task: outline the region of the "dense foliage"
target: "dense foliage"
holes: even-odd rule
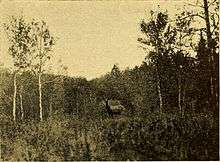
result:
[[[217,34],[219,29],[215,24],[209,23],[204,27],[197,29],[191,24],[195,21],[195,15],[188,10],[176,16],[176,20],[169,22],[169,13],[160,11],[155,12],[151,11],[149,20],[140,21],[140,29],[143,34],[138,40],[146,52],[146,58],[142,64],[131,69],[121,70],[117,64],[113,66],[110,72],[100,77],[88,81],[86,78],[76,78],[61,74],[54,74],[43,72],[43,67],[50,58],[49,52],[54,44],[54,38],[50,34],[45,22],[41,22],[45,29],[45,51],[36,56],[45,61],[41,64],[29,62],[29,58],[36,55],[36,45],[41,36],[37,31],[34,36],[29,32],[38,27],[38,23],[26,23],[24,19],[12,19],[15,24],[21,22],[26,28],[15,27],[18,34],[20,29],[24,35],[15,34],[33,45],[28,46],[24,43],[19,48],[28,50],[11,50],[17,68],[22,65],[22,70],[14,71],[0,67],[0,105],[1,127],[1,159],[14,161],[75,160],[197,160],[219,160],[219,109],[218,104],[219,72],[218,47],[219,39]],[[121,107],[120,115],[109,114],[109,109]],[[219,2],[214,1],[214,11],[210,13],[210,21],[215,19],[215,12]],[[208,22],[206,8],[204,14],[205,22]],[[212,28],[213,33],[209,33]]]
[[[5,123],[2,132],[2,158],[5,160],[25,160],[29,161],[52,160],[169,160],[216,160],[218,153],[217,144],[212,142],[218,138],[210,116],[206,115],[190,116],[182,117],[171,114],[164,114],[152,113],[145,117],[136,116],[132,118],[104,119],[104,120],[97,119],[88,121],[80,118],[71,118],[58,114],[54,114],[54,116],[40,123],[36,122],[20,123],[16,125],[12,123]]]

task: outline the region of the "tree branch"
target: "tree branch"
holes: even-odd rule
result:
[[[211,32],[211,36],[218,27],[219,29],[219,17],[218,13],[212,13],[210,21],[211,19],[212,23],[213,29]],[[216,20],[215,17],[215,16],[217,16]],[[216,21],[217,19],[217,23]]]
[[[215,3],[216,1],[217,0],[213,0],[208,6],[209,7]]]
[[[205,20],[205,19],[206,18],[201,15],[197,13],[195,14],[188,15],[179,19],[179,20],[183,20],[186,19],[190,17],[199,17]],[[172,20],[169,22],[175,22],[177,20]]]
[[[185,3],[190,6],[203,8],[203,6],[198,5],[189,3]]]
[[[188,15],[182,18],[183,19],[185,19],[189,17],[199,17],[203,19],[204,19],[206,18],[201,15],[197,13],[198,14],[194,14]]]

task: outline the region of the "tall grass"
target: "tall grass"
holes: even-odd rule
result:
[[[18,124],[11,123],[2,129],[2,138],[1,143],[2,159],[15,161],[24,160],[30,161],[53,160],[76,160],[74,161],[83,160],[218,160],[218,148],[213,147],[218,134],[217,130],[214,129],[214,123],[211,116],[188,116],[182,117],[177,115],[152,113],[144,117],[127,117],[123,116],[116,118],[95,119],[91,120],[81,119],[74,117],[69,117],[58,113],[42,122],[31,121]]]

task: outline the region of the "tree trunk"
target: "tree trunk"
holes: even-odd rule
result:
[[[20,102],[21,116],[21,120],[25,119],[24,118],[24,114],[23,103],[23,99],[22,95],[23,87],[21,85],[20,93],[19,94],[20,98]]]
[[[14,75],[13,79],[14,81],[14,89],[13,102],[13,120],[16,121],[16,103],[17,89],[16,76],[17,78],[17,72],[15,72]]]
[[[204,9],[206,25],[207,41],[209,57],[210,75],[210,88],[211,92],[210,99],[210,105],[211,107],[216,121],[219,122],[219,86],[219,75],[215,76],[214,72],[218,69],[219,69],[219,66],[217,66],[216,67],[215,62],[219,62],[219,58],[218,54],[217,57],[214,57],[215,50],[212,44],[212,37],[210,21],[209,14],[209,10],[208,1],[206,0],[204,0]],[[214,83],[216,82],[217,84]]]
[[[161,114],[163,110],[163,102],[161,90],[161,82],[158,70],[158,68],[156,69],[156,73],[157,77],[156,75],[157,79],[157,88],[159,100],[160,110]]]
[[[40,116],[40,121],[43,121],[43,114],[42,101],[42,88],[41,77],[41,73],[39,73],[38,76],[38,81],[39,95],[39,102]]]
[[[161,114],[163,111],[163,100],[161,90],[161,81],[159,68],[161,65],[159,62],[159,60],[156,65],[156,78],[158,95],[159,99],[160,111]],[[157,41],[159,37],[159,32],[156,39],[156,47],[155,45],[156,52],[159,57],[158,59],[162,58],[162,57],[159,50],[160,46]]]
[[[210,101],[211,107],[215,109],[216,107],[216,95],[214,83],[214,79],[213,75],[214,69],[216,67],[213,67],[214,65],[213,46],[212,48],[212,36],[210,26],[209,12],[208,5],[208,1],[206,0],[202,1],[204,2],[204,8],[205,18],[206,26],[207,42],[208,47],[209,61],[209,68],[210,72],[209,70],[210,76]],[[218,110],[218,107],[217,108]]]
[[[182,75],[182,71],[181,68],[183,67],[179,66],[178,79],[178,105],[181,116],[185,115],[184,114],[184,105],[183,107],[185,100],[184,102],[185,98],[185,90],[184,83]]]

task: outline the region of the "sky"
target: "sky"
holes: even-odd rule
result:
[[[140,65],[147,54],[138,45],[137,38],[142,36],[139,25],[143,18],[148,18],[150,9],[151,10],[157,9],[159,4],[161,9],[167,9],[171,15],[177,13],[184,3],[184,1],[178,0],[160,0],[148,1],[121,1],[114,0],[110,1],[0,1],[0,62],[4,64],[4,66],[11,67],[12,65],[12,60],[7,51],[8,47],[7,38],[2,27],[2,23],[7,22],[8,18],[13,15],[24,15],[25,18],[30,19],[34,18],[38,20],[44,20],[48,25],[51,32],[57,39],[56,45],[54,46],[53,53],[53,57],[49,63],[55,73],[58,68],[58,60],[62,59],[62,64],[68,67],[68,75],[77,77],[80,76],[90,79],[98,77],[110,71],[114,64],[118,64],[121,69],[125,69],[127,67],[131,68],[136,65]]]

